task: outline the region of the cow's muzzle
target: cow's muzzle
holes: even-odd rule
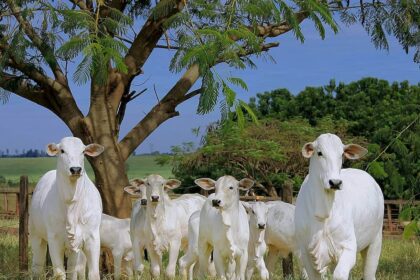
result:
[[[152,203],[153,202],[158,202],[159,200],[159,196],[151,196]]]
[[[143,206],[147,205],[147,199],[141,199],[140,203],[141,201],[141,205],[143,205]]]
[[[82,168],[80,167],[70,167],[70,171],[71,175],[76,176],[80,176],[81,174]]]
[[[212,206],[215,207],[220,207],[221,201],[222,200],[217,199],[213,199],[212,202]]]
[[[258,229],[265,229],[265,226],[267,225],[260,223],[258,223]]]
[[[336,179],[330,179],[329,182],[330,188],[333,190],[341,190],[342,186],[342,180]]]

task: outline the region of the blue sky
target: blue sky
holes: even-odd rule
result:
[[[246,101],[257,93],[278,88],[287,88],[295,94],[307,86],[319,86],[327,84],[330,79],[334,79],[338,82],[350,82],[368,76],[375,77],[391,81],[400,81],[407,80],[415,85],[420,82],[420,65],[413,63],[413,53],[406,54],[396,40],[390,37],[390,51],[376,50],[365,31],[358,24],[349,28],[342,26],[338,34],[328,32],[326,38],[322,40],[310,22],[304,22],[303,27],[306,42],[303,44],[296,40],[291,33],[279,38],[280,46],[269,52],[276,62],[260,59],[256,61],[258,66],[256,70],[241,71],[229,68],[224,65],[217,67],[217,72],[222,75],[230,75],[240,77],[246,81],[249,88],[248,92],[241,91],[238,97]],[[52,112],[19,97],[12,96],[9,102],[0,106],[0,149],[4,151],[7,147],[10,151],[34,148],[43,149],[49,142],[58,142],[62,137],[70,135],[70,131]],[[168,72],[169,60],[173,53],[166,50],[156,49],[144,68],[144,74],[135,80],[133,89],[148,88],[148,92],[129,104],[121,131],[121,136],[125,135],[156,102],[152,86],[155,85],[158,95],[162,97],[178,79],[180,75]],[[200,140],[191,133],[192,128],[203,127],[220,117],[218,109],[208,115],[199,115],[195,113],[198,99],[194,98],[178,107],[181,116],[172,119],[161,125],[136,151],[144,154],[154,150],[169,151],[171,146],[187,141],[196,141]],[[74,95],[82,111],[86,114],[89,104],[89,87],[72,85]]]

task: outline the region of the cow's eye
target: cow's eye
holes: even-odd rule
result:
[[[323,156],[322,152],[319,151],[317,154],[319,155],[317,156]]]
[[[255,211],[253,210],[252,209],[252,214],[256,215],[255,214]]]
[[[233,186],[230,186],[229,189],[232,190],[233,190]]]
[[[61,148],[61,153],[65,154],[64,153],[66,152],[62,149]]]

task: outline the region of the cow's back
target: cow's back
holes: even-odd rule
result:
[[[351,211],[350,215],[352,217],[358,248],[360,250],[366,247],[376,236],[378,232],[382,230],[384,207],[384,200],[382,192],[379,186],[373,178],[373,177],[363,170],[348,168],[350,169],[342,169],[341,175],[343,182],[343,188],[341,191],[337,191],[335,205],[340,205],[343,212],[344,211]]]
[[[295,206],[291,204],[279,201],[273,202],[268,202],[269,208],[265,238],[267,245],[272,245],[280,250],[290,252],[295,249],[294,222],[294,218]]]

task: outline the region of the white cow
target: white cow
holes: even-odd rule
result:
[[[143,253],[146,247],[145,239],[146,231],[146,210],[147,202],[146,187],[143,182],[143,180],[138,179],[134,179],[130,181],[130,186],[125,187],[124,190],[131,195],[137,198],[134,204],[132,209],[130,227],[130,235],[132,243],[134,261],[133,265],[135,276],[137,279],[144,269],[143,258]]]
[[[239,189],[247,190],[253,186],[254,182],[249,179],[244,179],[237,181],[233,176],[224,176],[215,181],[208,178],[195,179],[195,183],[205,190],[210,190],[215,188],[215,193],[209,196],[200,213],[199,236],[199,255],[200,275],[208,275],[207,268],[207,264],[209,260],[212,249],[213,251],[213,257],[218,278],[226,279],[245,279],[245,273],[248,257],[249,226],[246,212],[239,200]]]
[[[65,280],[64,259],[65,248],[69,251],[68,270],[75,278],[75,268],[77,260],[77,253],[80,249],[86,254],[89,273],[89,279],[99,279],[99,264],[100,246],[99,229],[101,220],[102,206],[100,195],[96,188],[85,172],[84,165],[84,155],[95,157],[103,152],[103,146],[96,144],[84,145],[80,139],[73,137],[66,137],[58,144],[48,144],[47,153],[51,156],[57,155],[57,169],[48,172],[41,178],[36,187],[33,194],[30,208],[29,225],[30,239],[33,253],[32,270],[36,276],[42,275],[46,257],[47,243],[53,267],[54,276]]]
[[[196,268],[198,268],[197,264],[199,257],[198,243],[199,233],[200,211],[195,211],[191,216],[189,220],[188,227],[188,249],[186,253],[179,259],[179,270],[181,275],[184,280],[188,279],[191,280],[193,279],[193,275],[197,275],[195,274]],[[214,278],[215,272],[214,263],[209,261],[209,276]]]
[[[304,145],[302,151],[303,156],[310,159],[309,172],[302,185],[298,195],[296,204],[295,221],[296,238],[301,254],[301,259],[310,279],[321,279],[321,274],[325,272],[330,264],[334,264],[333,279],[348,279],[351,270],[355,264],[357,252],[361,251],[364,262],[363,280],[374,280],[381,250],[384,203],[383,195],[379,186],[371,176],[364,171],[356,169],[342,169],[342,158],[357,159],[368,153],[366,149],[354,144],[344,145],[338,136],[331,134],[322,134],[315,141]]]
[[[132,275],[132,264],[131,262],[133,258],[132,245],[130,234],[130,218],[121,219],[104,214],[103,213],[100,228],[100,242],[101,246],[110,249],[112,253],[114,264],[114,279],[120,279],[121,273],[121,268],[125,268],[128,276]],[[84,279],[86,258],[84,254],[80,252],[78,262],[78,271],[80,279]]]
[[[269,279],[269,273],[265,265],[264,256],[267,248],[265,240],[265,236],[266,232],[269,208],[267,204],[263,202],[242,202],[243,206],[245,207],[249,217],[249,230],[250,234],[248,246],[248,261],[246,273],[246,279],[249,280],[252,278],[255,266],[258,269],[260,277],[263,280]]]
[[[291,204],[280,201],[273,201],[266,203],[269,208],[267,222],[267,228],[265,234],[265,240],[268,248],[268,252],[266,262],[267,267],[271,275],[275,272],[275,264],[279,257],[286,258],[290,252],[297,253],[294,224],[295,206]]]
[[[167,180],[159,175],[150,175],[142,181],[146,188],[147,197],[146,216],[146,233],[144,237],[151,264],[150,270],[153,277],[159,277],[162,264],[162,258],[163,252],[169,251],[169,258],[166,270],[166,276],[171,279],[175,277],[175,270],[180,249],[184,252],[188,244],[188,221],[192,213],[200,209],[205,201],[205,197],[197,194],[187,194],[173,200],[170,199],[164,188],[174,189],[180,186],[181,182],[174,179]]]

